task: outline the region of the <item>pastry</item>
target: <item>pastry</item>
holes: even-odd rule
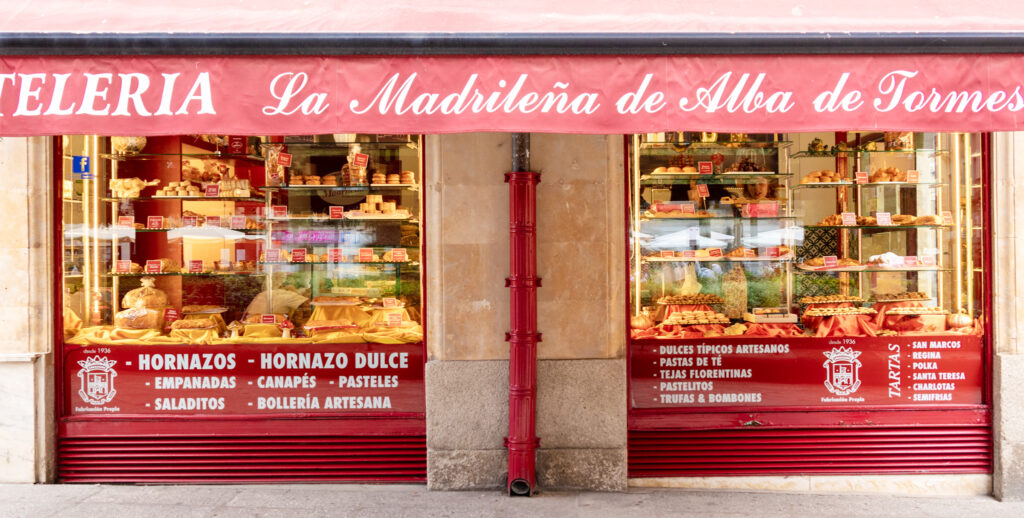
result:
[[[885,314],[890,315],[943,315],[949,313],[949,311],[943,308],[937,307],[897,307],[895,308],[891,308],[885,311]]]
[[[263,323],[262,317],[266,315],[263,314],[251,314],[244,319],[244,323],[249,324],[256,324]],[[287,315],[283,314],[273,314],[274,318],[274,323],[279,323],[283,322],[287,319]]]
[[[860,296],[849,295],[831,294],[833,295],[817,296],[806,296],[798,300],[802,304],[842,303],[850,302],[855,303],[864,302]]]
[[[675,295],[665,296],[657,301],[662,304],[682,305],[705,304],[720,304],[724,301],[718,296],[713,294],[697,293],[698,294],[686,295]]]
[[[804,316],[821,317],[844,315],[876,314],[878,312],[872,308],[858,307],[831,307],[829,308],[815,307],[804,312]]]
[[[162,309],[168,307],[168,298],[165,292],[159,289],[155,288],[155,279],[152,277],[142,277],[141,282],[142,286],[126,293],[122,300],[122,306],[128,308],[157,308]]]
[[[894,225],[909,225],[914,224],[916,217],[912,215],[897,214],[890,217]]]
[[[172,330],[187,329],[212,330],[217,329],[218,325],[217,322],[212,319],[206,318],[197,318],[199,319],[178,320],[174,322],[170,326]]]
[[[941,224],[941,217],[937,215],[923,215],[916,217],[913,221],[912,225],[937,225]]]
[[[658,167],[653,170],[651,174],[660,174],[665,173],[667,172],[667,168],[663,166],[662,167]]]

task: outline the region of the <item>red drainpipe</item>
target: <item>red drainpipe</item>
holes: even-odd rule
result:
[[[539,442],[535,432],[537,342],[542,338],[537,331],[537,289],[541,281],[536,275],[536,185],[539,181],[539,174],[532,172],[514,172],[504,175],[510,191],[510,275],[505,284],[510,289],[511,331],[505,335],[510,344],[509,435],[505,440],[509,451],[507,488],[510,496],[531,496],[535,485],[535,452]],[[513,137],[517,148],[513,162],[513,169],[520,171],[528,168],[528,135],[517,134]]]

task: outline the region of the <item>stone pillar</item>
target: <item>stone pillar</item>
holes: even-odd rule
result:
[[[539,344],[537,432],[541,442],[537,455],[538,489],[575,488],[593,490],[624,490],[626,486],[626,422],[624,272],[623,142],[621,136],[532,135],[531,166],[542,175],[538,190],[538,273],[544,283],[538,291],[539,328],[544,340]],[[508,427],[508,344],[503,340],[509,325],[509,295],[503,281],[508,274],[508,192],[502,176],[511,169],[511,136],[507,134],[465,134],[427,137],[427,305],[429,360],[426,369],[428,485],[431,489],[502,489],[507,471],[507,452],[502,443]]]
[[[993,133],[993,179],[992,194],[994,271],[993,276],[993,318],[995,358],[993,364],[994,450],[995,455],[993,489],[995,496],[1003,500],[1024,500],[1024,399],[1020,395],[1024,382],[1024,346],[1019,340],[1024,330],[1024,278],[1017,267],[1018,259],[1024,267],[1024,237],[1018,235],[1018,230],[1024,231],[1024,183],[1017,183],[1016,171],[1024,171],[1024,133]]]
[[[0,375],[0,482],[41,482],[51,480],[53,475],[53,447],[54,441],[52,364],[53,338],[53,275],[51,251],[54,245],[52,237],[52,201],[56,196],[51,190],[52,166],[50,138],[46,137],[0,138],[0,170],[6,180],[0,194],[0,204],[3,208],[3,216],[0,220],[0,264],[6,274],[0,277]]]

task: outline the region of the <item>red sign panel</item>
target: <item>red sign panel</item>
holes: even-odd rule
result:
[[[197,216],[182,216],[182,226],[187,227],[196,227],[198,224],[198,220]]]
[[[706,198],[710,196],[708,186],[705,184],[698,184],[697,187],[697,191],[699,196],[703,198]]]
[[[164,226],[164,220],[163,216],[147,216],[147,229],[162,229]]]
[[[306,259],[306,249],[301,248],[291,250],[291,262],[304,262]]]
[[[855,174],[855,180],[857,184],[867,184],[869,179],[869,174],[865,171],[856,171]]]
[[[221,216],[206,216],[206,226],[214,227],[218,227],[222,226]]]
[[[280,166],[286,167],[290,167],[292,162],[292,155],[288,153],[279,153],[278,158],[278,162]]]
[[[273,218],[287,218],[288,214],[288,207],[284,205],[275,205],[271,207],[271,214]]]
[[[204,265],[202,260],[188,260],[188,273],[202,273],[203,271]]]
[[[827,339],[809,338],[715,338],[659,344],[638,344],[631,347],[631,392],[633,408],[662,408],[790,406],[834,406],[853,407],[891,405],[974,405],[982,403],[982,338],[968,335],[867,337]]]
[[[219,197],[220,193],[220,186],[216,184],[209,184],[205,186],[204,195],[206,197]]]
[[[364,168],[368,165],[368,155],[359,153],[354,154],[353,163],[354,166]]]
[[[66,412],[70,415],[219,415],[308,413],[325,414],[388,414],[398,412],[420,413],[424,411],[423,388],[423,348],[421,344],[268,345],[237,344],[222,346],[147,346],[85,347],[72,349],[67,356],[65,386],[68,395]]]
[[[161,273],[162,269],[162,264],[160,260],[146,260],[145,271],[147,273]]]
[[[698,172],[701,174],[712,174],[714,170],[713,162],[709,161],[699,161],[698,164]]]
[[[344,206],[329,206],[329,217],[332,219],[342,219],[344,216]]]
[[[123,274],[131,272],[131,266],[132,262],[129,260],[117,260],[115,263],[115,273]]]
[[[230,216],[230,229],[245,229],[246,223],[246,216]]]
[[[373,262],[373,248],[360,248],[358,251],[358,258],[359,262]]]
[[[118,226],[123,227],[134,228],[134,218],[131,216],[118,216]]]
[[[245,136],[238,136],[232,135],[228,137],[228,145],[229,153],[234,154],[243,154],[247,152],[248,138]]]
[[[342,248],[328,248],[328,262],[342,262],[343,252]]]

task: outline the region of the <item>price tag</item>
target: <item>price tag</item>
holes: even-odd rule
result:
[[[276,324],[276,316],[273,314],[262,314],[259,321],[263,324]]]
[[[358,251],[358,256],[359,262],[373,262],[373,248],[360,248]]]
[[[178,310],[173,308],[165,309],[165,323],[171,323],[179,319],[179,315]]]
[[[343,253],[341,248],[328,248],[328,262],[333,262],[335,263],[342,262]]]
[[[389,313],[386,318],[388,327],[400,327],[402,323],[403,319],[403,315],[399,312],[395,312],[393,313]]]
[[[891,218],[891,214],[887,212],[876,212],[876,218],[880,226],[889,226],[893,225]]]
[[[202,273],[204,265],[202,260],[190,260],[188,263],[188,273]]]
[[[942,211],[941,214],[942,220],[942,224],[946,226],[953,226],[953,219],[951,211]]]
[[[228,136],[228,148],[230,153],[235,154],[242,154],[246,152],[248,142],[248,138],[245,136]]]
[[[742,212],[743,216],[752,218],[763,217],[774,217],[778,216],[778,210],[779,206],[778,202],[761,202],[744,205]]]
[[[382,299],[382,306],[386,308],[395,308],[399,307],[398,300],[393,297],[386,297]]]
[[[766,255],[771,258],[776,258],[780,257],[780,248],[776,246],[774,247],[767,247],[766,250]]]
[[[271,207],[271,214],[273,218],[287,218],[288,214],[288,210],[287,206],[283,205],[275,205]]]
[[[164,220],[163,216],[147,216],[147,229],[162,229],[164,226]]]
[[[118,216],[118,226],[121,227],[134,228],[134,218],[131,216]]]
[[[826,256],[822,258],[824,262],[824,267],[830,268],[834,268],[839,266],[838,262],[838,258],[835,256]]]
[[[292,163],[292,155],[288,153],[278,153],[278,165],[285,167],[290,167]]]
[[[182,225],[185,227],[194,227],[198,226],[198,220],[197,216],[182,216]]]
[[[358,153],[354,155],[352,165],[362,168],[366,167],[368,163],[368,155]]]
[[[698,170],[699,174],[712,174],[714,165],[712,161],[699,161],[698,164]]]
[[[145,273],[161,273],[161,260],[147,260],[145,268]]]
[[[696,210],[694,203],[684,203],[679,206],[682,213],[687,214],[695,214]]]
[[[747,258],[754,258],[758,257],[757,250],[749,248],[745,248],[744,251],[744,257]]]
[[[217,184],[209,184],[205,186],[204,195],[206,197],[220,197],[220,186]]]
[[[842,226],[857,226],[856,216],[855,212],[841,212],[842,222]]]
[[[686,250],[682,252],[682,257],[685,258],[695,258],[696,254],[694,250]]]
[[[710,248],[708,250],[710,257],[721,257],[723,256],[723,252],[721,248]]]
[[[915,267],[919,265],[918,256],[904,256],[904,266],[909,267]]]
[[[937,265],[936,256],[920,256],[919,259],[921,266],[933,267]]]
[[[405,262],[408,260],[407,253],[405,248],[395,248],[391,250],[391,257],[393,262]]]
[[[115,273],[124,274],[131,273],[131,260],[117,260],[115,264]]]
[[[306,249],[301,248],[291,250],[291,262],[305,262],[306,258]]]
[[[342,219],[344,216],[344,207],[340,206],[329,206],[329,215],[330,219]]]
[[[855,171],[856,184],[867,184],[869,177],[868,172],[864,171]]]
[[[246,225],[246,216],[230,216],[230,229],[244,229]]]
[[[696,185],[698,194],[701,198],[705,198],[709,197],[709,193],[708,186],[705,184],[698,184],[697,187]]]
[[[907,170],[907,183],[919,183],[919,170]]]
[[[674,258],[676,254],[672,251],[660,251],[660,257],[663,258]]]
[[[280,255],[281,250],[279,249],[268,249],[265,251],[264,258],[265,258],[264,262],[273,263],[282,261]]]

